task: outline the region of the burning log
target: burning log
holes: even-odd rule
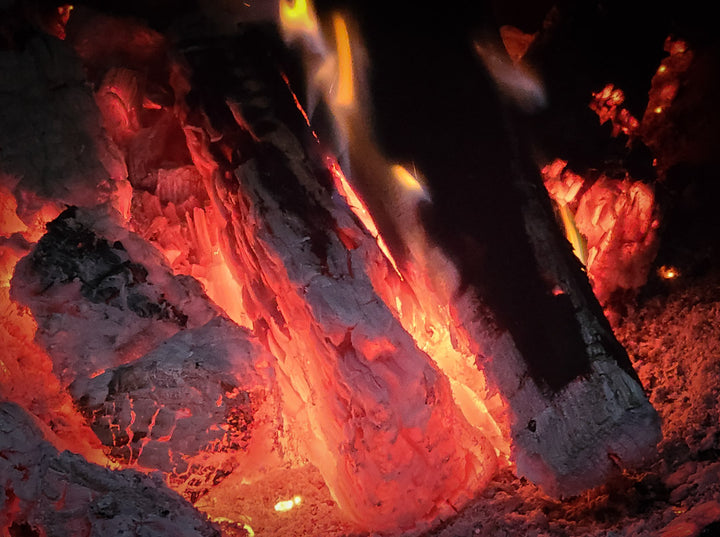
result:
[[[17,405],[5,402],[0,404],[0,472],[3,477],[0,499],[0,526],[7,529],[10,535],[91,535],[118,536],[131,534],[173,535],[181,537],[219,537],[220,533],[205,517],[164,484],[157,476],[147,476],[134,470],[113,471],[91,463],[68,451],[58,452],[46,438],[51,432]]]
[[[423,523],[424,519],[452,512],[454,503],[464,502],[468,491],[480,487],[493,474],[497,457],[480,431],[473,430],[454,404],[448,382],[411,338],[374,290],[366,267],[388,262],[336,191],[328,165],[296,107],[277,67],[262,56],[234,55],[231,50],[266,49],[271,42],[261,33],[249,32],[238,40],[191,44],[184,50],[193,73],[185,101],[198,104],[187,110],[186,136],[193,159],[227,221],[224,245],[243,287],[242,300],[254,327],[277,357],[286,423],[293,423],[292,441],[319,469],[341,509],[357,524],[364,528],[406,529]]]
[[[17,267],[12,296],[29,306],[39,324],[36,340],[49,350],[56,372],[114,461],[163,471],[176,489],[194,501],[247,458],[237,453],[250,450],[255,429],[260,431],[254,445],[262,445],[269,465],[273,443],[280,427],[272,368],[273,359],[248,332],[222,316],[193,279],[168,273],[159,254],[138,238],[107,218],[103,212],[70,208],[49,224],[47,233]],[[255,470],[245,464],[243,469],[248,475]]]

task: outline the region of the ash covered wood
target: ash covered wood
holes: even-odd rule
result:
[[[48,231],[18,267],[12,295],[29,306],[39,324],[36,339],[48,349],[57,374],[113,460],[165,472],[177,490],[194,501],[248,459],[242,455],[253,445],[262,446],[268,461],[273,460],[272,451],[280,423],[272,357],[249,332],[224,317],[193,278],[171,275],[158,253],[136,236],[123,229],[101,208],[93,210],[70,208],[48,224]],[[245,464],[243,469],[248,475],[258,469]]]
[[[3,402],[0,406],[0,471],[2,478],[0,501],[0,524],[12,535],[102,535],[107,537],[129,535],[196,537],[220,537],[220,532],[204,516],[166,486],[158,476],[148,476],[133,470],[114,471],[88,462],[81,457],[67,451],[58,452],[46,438],[41,425],[21,408],[13,403]]]
[[[625,350],[617,341],[581,267],[555,220],[552,208],[517,113],[499,95],[469,44],[474,38],[498,51],[494,61],[510,64],[489,21],[489,5],[480,3],[440,16],[431,6],[411,10],[385,10],[371,2],[354,7],[372,62],[369,93],[377,112],[375,124],[380,143],[388,157],[414,163],[427,179],[432,202],[418,206],[428,234],[458,270],[460,281],[457,291],[456,318],[471,335],[477,362],[507,401],[512,424],[513,452],[519,471],[555,494],[572,494],[603,481],[619,464],[637,464],[652,456],[660,434],[658,418],[644,394]]]
[[[79,379],[70,388],[79,408],[110,453],[111,458],[124,463],[162,471],[175,489],[194,503],[237,468],[248,479],[259,469],[247,463],[245,452],[263,450],[264,466],[270,466],[281,423],[273,367],[274,359],[247,330],[219,316],[202,327],[183,331],[163,342],[156,349],[129,364],[111,369],[91,379]]]
[[[48,232],[17,268],[12,285],[12,298],[29,307],[39,324],[39,330],[36,337],[50,352],[56,374],[65,386],[80,378],[88,377],[139,357],[180,330],[200,326],[219,314],[219,309],[207,299],[199,283],[190,278],[172,275],[157,251],[119,225],[120,216],[107,214],[105,208],[86,210],[70,208],[48,225]]]

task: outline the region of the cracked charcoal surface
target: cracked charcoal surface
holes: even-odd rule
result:
[[[119,309],[128,309],[140,317],[168,320],[184,328],[187,323],[187,315],[162,297],[156,298],[147,296],[143,291],[143,284],[147,284],[148,271],[143,265],[131,261],[122,243],[118,240],[112,244],[75,219],[77,208],[71,207],[66,210],[55,220],[48,224],[48,232],[39,242],[32,254],[33,267],[39,277],[43,290],[57,284],[67,284],[77,280],[81,283],[81,295],[94,303],[104,303]]]

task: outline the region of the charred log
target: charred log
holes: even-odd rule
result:
[[[533,235],[551,230],[560,235],[551,218],[538,213],[529,218],[524,214],[528,201],[545,197],[539,176],[511,122],[511,114],[504,109],[487,75],[483,72],[471,46],[474,27],[487,14],[475,7],[438,21],[432,9],[414,10],[410,18],[401,10],[387,12],[366,7],[361,14],[370,55],[375,60],[371,90],[378,113],[377,132],[390,157],[415,163],[428,178],[434,203],[425,210],[428,230],[459,268],[463,286],[475,288],[502,329],[509,330],[536,380],[555,392],[588,369],[577,319],[566,296],[552,294],[553,283],[542,277],[541,261],[533,250]],[[439,40],[431,30],[438,24],[445,30]],[[555,255],[565,256],[567,249],[562,246]]]

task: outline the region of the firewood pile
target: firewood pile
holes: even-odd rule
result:
[[[308,11],[290,40],[287,25],[304,3],[281,1],[279,22],[263,8],[188,3],[164,20],[165,2],[63,6],[40,2],[3,4],[0,95],[0,368],[0,526],[7,535],[480,535],[651,535],[699,535],[719,519],[716,302],[712,276],[713,248],[691,255],[663,225],[689,210],[669,190],[682,187],[688,159],[695,166],[706,155],[689,144],[665,153],[677,116],[659,122],[657,111],[636,121],[610,88],[594,103],[593,128],[605,128],[613,159],[599,172],[583,167],[589,154],[561,150],[539,165],[524,131],[539,137],[566,117],[537,84],[513,96],[515,76],[528,76],[525,60],[550,72],[558,66],[544,63],[568,23],[586,12],[553,10],[541,37],[515,32],[523,50],[500,51],[489,41],[475,44],[481,59],[458,52],[456,39],[402,41],[377,60],[372,83],[358,67],[384,45],[372,33],[391,24],[399,37],[437,21],[422,9],[402,20],[367,8],[357,29],[337,12],[327,21]],[[670,60],[654,77],[648,106],[663,111],[688,98],[681,80],[696,81],[712,54],[678,39],[666,40]],[[387,73],[416,52],[438,48],[444,55],[424,57],[422,72]],[[448,103],[404,123],[403,114],[422,103]],[[644,149],[656,155],[651,179],[638,172]],[[372,97],[384,96],[376,111],[380,142],[374,140]],[[474,124],[494,140],[479,149]],[[393,162],[395,153],[411,159],[418,172]],[[364,49],[354,32],[364,28],[369,38]]]

